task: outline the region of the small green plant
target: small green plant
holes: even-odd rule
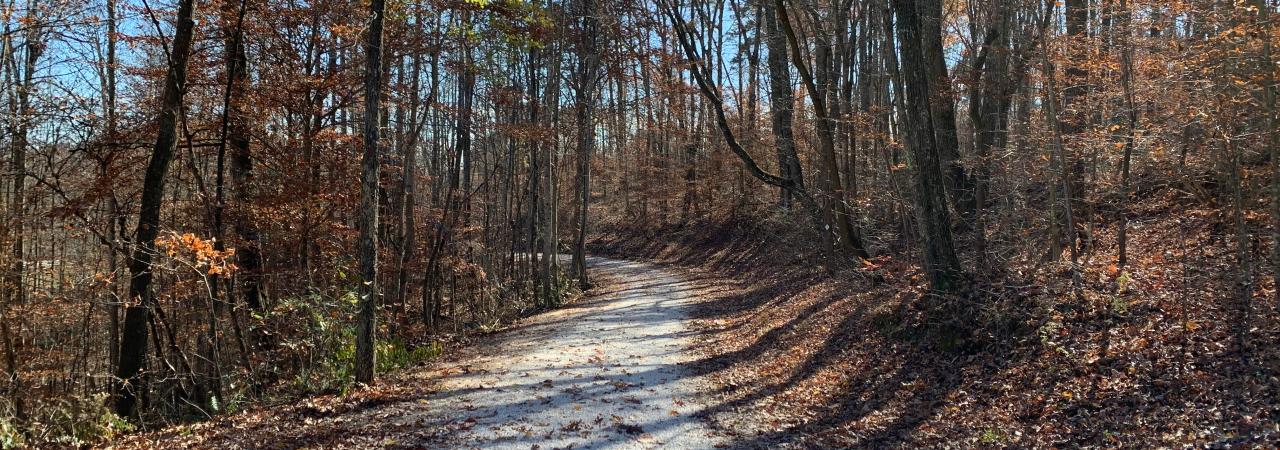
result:
[[[1112,296],[1111,303],[1111,311],[1115,314],[1124,315],[1128,314],[1129,310],[1129,302],[1123,298],[1119,296]]]
[[[357,306],[357,294],[351,289],[328,295],[317,293],[281,300],[276,307],[261,319],[275,330],[293,328],[286,335],[297,337],[280,343],[280,347],[288,351],[294,362],[295,371],[289,375],[291,391],[305,394],[328,393],[345,394],[354,382],[355,340],[354,316]],[[384,372],[396,370],[422,363],[440,354],[441,348],[438,343],[415,346],[398,339],[380,340],[375,344],[377,371]]]
[[[265,327],[275,330],[289,330],[280,334],[294,337],[278,344],[293,361],[292,390],[306,394],[343,392],[353,379],[351,363],[354,359],[354,327],[351,318],[355,311],[356,296],[353,291],[344,290],[332,295],[316,292],[303,296],[281,299],[275,307],[261,318]]]
[[[1002,444],[1008,437],[1001,431],[995,428],[989,428],[984,429],[979,437],[980,442],[984,444]]]
[[[392,371],[416,365],[429,360],[441,354],[441,347],[438,342],[433,342],[427,345],[409,348],[399,338],[386,341],[380,341],[376,346],[376,360],[379,372]]]
[[[1125,292],[1129,290],[1129,286],[1132,282],[1132,278],[1128,271],[1121,271],[1119,275],[1116,280],[1119,292]]]
[[[0,419],[0,448],[5,450],[25,447],[26,443],[24,437],[20,430],[8,417]]]
[[[1065,349],[1055,339],[1061,335],[1064,326],[1062,323],[1054,320],[1049,320],[1039,327],[1037,333],[1042,345],[1047,348],[1054,350],[1065,355],[1069,352]]]

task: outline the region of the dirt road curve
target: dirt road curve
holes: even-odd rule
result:
[[[438,428],[429,445],[444,448],[529,449],[643,449],[654,448],[691,449],[715,448],[718,441],[695,415],[701,410],[696,398],[699,387],[681,365],[692,357],[682,351],[693,334],[685,326],[687,301],[692,293],[677,276],[643,263],[591,258],[588,266],[623,281],[607,291],[560,310],[530,318],[512,330],[502,333],[478,355],[443,368],[448,373],[433,397],[426,399],[428,417],[406,418]]]

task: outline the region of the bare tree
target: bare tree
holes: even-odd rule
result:
[[[598,3],[596,0],[578,0],[578,30],[576,89],[577,154],[578,211],[576,213],[578,219],[577,230],[574,247],[572,268],[578,280],[579,287],[584,290],[591,287],[586,267],[585,250],[591,192],[591,160],[596,138],[594,117],[600,80],[602,76],[599,50],[600,26]]]
[[[157,305],[152,286],[153,277],[152,266],[160,224],[160,215],[164,198],[165,179],[175,152],[189,57],[193,37],[195,0],[181,0],[178,5],[175,30],[171,48],[166,48],[168,60],[158,119],[158,133],[144,177],[139,217],[135,233],[133,254],[128,265],[131,275],[119,354],[120,360],[116,373],[117,378],[115,411],[122,416],[131,416],[135,410],[138,394],[145,389],[142,371],[147,350],[152,309]]]
[[[912,0],[892,0],[898,23],[897,29],[902,53],[902,72],[905,84],[904,136],[906,144],[912,155],[915,167],[917,215],[924,242],[924,266],[932,288],[938,292],[955,293],[965,289],[962,269],[954,248],[943,182],[944,178],[931,114],[930,99],[931,88],[922,40],[920,15]]]
[[[360,383],[371,383],[374,379],[375,359],[376,311],[379,293],[377,282],[379,204],[378,199],[380,124],[382,75],[383,31],[385,7],[385,0],[372,0],[370,4],[371,21],[367,31],[365,47],[363,148],[361,186],[361,206],[358,226],[360,234],[358,246],[360,273],[358,290],[359,296],[359,312],[357,318],[355,371],[355,380]]]
[[[833,77],[828,73],[823,74],[820,80],[816,80],[801,52],[800,42],[789,17],[784,0],[774,0],[779,23],[790,44],[792,61],[804,83],[817,119],[816,128],[819,145],[819,186],[822,196],[822,210],[829,227],[823,235],[831,242],[831,246],[858,259],[864,259],[870,257],[862,238],[861,233],[841,193],[843,186],[835,149],[835,125],[828,103],[831,87],[831,83],[821,82]],[[815,50],[818,68],[825,72],[831,70],[829,46],[820,43]]]
[[[803,173],[796,151],[793,126],[793,106],[794,102],[788,57],[787,39],[780,29],[775,2],[763,2],[763,20],[768,53],[770,114],[779,171],[779,176],[788,179],[803,188]],[[790,208],[793,199],[791,190],[779,187],[779,204],[785,208]]]

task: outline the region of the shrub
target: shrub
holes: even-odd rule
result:
[[[38,447],[43,443],[74,447],[83,447],[106,441],[117,435],[130,431],[133,427],[128,421],[116,415],[107,405],[107,393],[90,396],[69,396],[36,405],[33,411],[30,422],[23,427],[27,429],[26,437]],[[21,447],[24,443],[24,436],[16,431],[13,419],[0,420],[0,447],[5,448]]]

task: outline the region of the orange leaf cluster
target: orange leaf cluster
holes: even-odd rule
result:
[[[188,262],[198,269],[204,271],[209,275],[225,275],[231,273],[236,267],[228,260],[235,255],[235,248],[219,250],[214,239],[203,239],[192,233],[179,234],[175,232],[158,238],[156,242],[158,248],[171,258]]]

